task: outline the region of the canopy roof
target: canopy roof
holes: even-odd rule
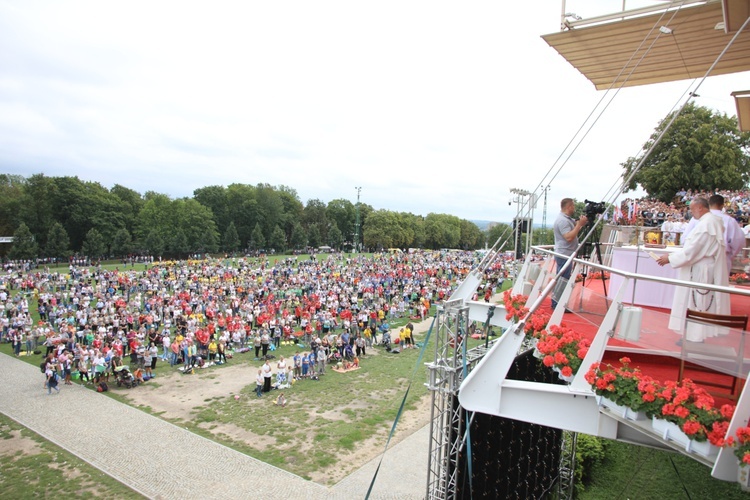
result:
[[[750,0],[726,0],[722,2],[714,1],[675,10],[628,18],[622,13],[623,20],[606,21],[578,28],[586,21],[567,23],[572,29],[543,36],[544,40],[574,66],[601,91],[613,87],[634,86],[702,77],[742,25],[750,13]],[[711,74],[718,75],[750,70],[750,29],[746,28],[718,63]]]
[[[738,122],[739,129],[742,131],[750,131],[750,90],[743,91],[736,91],[731,94],[735,99],[736,103]]]

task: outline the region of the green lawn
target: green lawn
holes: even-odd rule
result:
[[[329,368],[320,382],[302,381],[290,391],[291,405],[282,409],[270,404],[252,404],[254,384],[247,385],[241,392],[240,403],[231,395],[212,399],[196,409],[192,421],[179,423],[200,434],[219,441],[266,462],[306,477],[317,471],[336,465],[340,456],[349,452],[372,435],[378,435],[382,441],[389,431],[416,363],[419,351],[415,348],[396,355],[383,353],[364,359],[360,370],[346,374],[332,373]],[[715,498],[728,499],[750,497],[741,491],[738,485],[713,479],[707,467],[680,455],[614,442],[606,441],[606,459],[592,468],[590,483],[579,497],[585,499]],[[51,475],[49,464],[63,455],[56,450],[35,461],[24,460],[20,466],[10,463],[20,459],[4,456],[0,465],[0,490],[3,496],[22,498],[45,495],[46,490],[22,491],[6,496],[25,475]],[[274,442],[276,446],[257,446],[252,443],[233,441],[224,435],[216,436],[210,432],[212,427],[227,423],[236,425]],[[413,408],[419,399],[427,394],[425,363],[432,359],[434,346],[429,344],[425,358],[419,363],[406,408]],[[45,482],[65,484],[66,491],[88,491],[87,486],[63,475]],[[159,379],[174,369],[160,360],[157,367],[157,380],[148,383],[154,388],[163,382]],[[236,355],[231,364],[243,363],[254,367],[258,366],[251,353]],[[18,424],[0,419],[5,440],[9,431],[26,432]],[[274,354],[290,357],[297,348],[293,346],[284,346]],[[113,388],[109,395],[121,400],[126,390]],[[196,376],[208,376],[226,367],[216,366]],[[20,358],[37,366],[40,356]],[[408,322],[405,318],[391,323],[395,329]],[[2,344],[0,351],[10,354],[10,345]],[[126,490],[119,497],[133,497],[133,493]],[[104,267],[111,269],[122,265],[113,262]],[[470,347],[485,342],[470,340]],[[136,265],[135,270],[142,270],[145,265]]]
[[[93,467],[3,415],[0,415],[0,497],[11,499],[57,498],[107,498],[130,499],[143,498],[142,496]]]
[[[750,494],[741,491],[739,484],[732,482],[726,482],[711,477],[709,468],[683,455],[614,441],[604,440],[605,446],[605,459],[591,469],[591,482],[578,497],[582,500],[617,499],[649,500],[672,499],[711,499],[722,500],[750,498]]]

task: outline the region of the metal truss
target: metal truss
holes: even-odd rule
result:
[[[458,458],[466,440],[466,412],[458,403],[457,396],[462,380],[492,346],[494,342],[471,349],[464,353],[464,343],[467,336],[469,324],[469,307],[464,304],[462,299],[447,301],[437,306],[435,348],[435,359],[433,363],[428,363],[429,379],[427,385],[432,394],[431,419],[429,447],[429,457],[426,498],[431,500],[456,499],[456,482],[458,474]]]
[[[574,495],[575,475],[576,446],[577,442],[577,433],[569,431],[563,431],[562,436],[558,489],[558,498],[562,500],[568,499],[572,499]]]

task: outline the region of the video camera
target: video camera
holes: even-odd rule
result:
[[[588,200],[585,200],[585,204],[584,213],[590,224],[594,222],[597,216],[604,213],[606,209],[605,202],[596,202]]]

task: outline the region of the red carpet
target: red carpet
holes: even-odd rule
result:
[[[645,373],[659,380],[676,380],[678,376],[681,348],[677,343],[683,337],[667,328],[670,310],[645,306],[640,306],[642,313],[642,318],[639,338],[626,340],[621,337],[620,327],[624,318],[621,318],[614,337],[609,339],[603,360],[618,366],[620,357],[627,356],[632,360],[631,366],[638,367]],[[562,323],[583,333],[593,339],[611,302],[605,297],[601,280],[587,281],[585,289],[579,282],[567,305],[574,313],[565,313]],[[743,344],[740,332],[733,331],[728,334],[706,339],[705,345],[720,348],[732,347],[737,352]],[[731,295],[731,314],[750,314],[750,297]],[[731,380],[730,376],[716,371],[710,373],[700,373],[699,378],[725,383]],[[744,345],[744,358],[750,361],[750,346]],[[716,405],[730,401],[716,397]],[[749,365],[745,362],[743,372],[746,376]],[[739,381],[738,393],[742,390],[743,380]],[[689,378],[693,376],[693,372],[686,372],[685,376]]]

